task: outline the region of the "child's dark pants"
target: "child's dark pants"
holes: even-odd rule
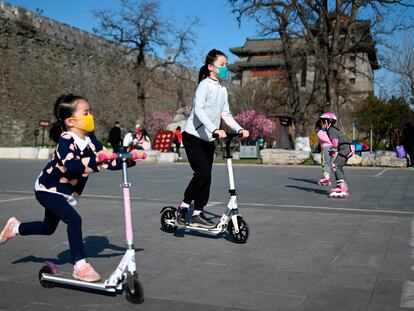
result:
[[[336,181],[340,180],[344,180],[345,178],[344,170],[343,169],[347,162],[348,158],[345,156],[341,154],[338,154],[334,161],[335,167],[336,165],[335,175]]]
[[[19,228],[19,234],[23,236],[26,235],[50,235],[54,233],[60,221],[64,222],[67,226],[67,234],[73,262],[80,260],[85,258],[84,245],[82,235],[82,219],[75,209],[67,202],[66,198],[61,195],[42,191],[35,191],[35,196],[38,201],[45,209],[45,216],[43,221],[38,221],[22,223]]]

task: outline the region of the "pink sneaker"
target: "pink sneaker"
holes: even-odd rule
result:
[[[72,276],[76,279],[87,282],[96,282],[101,280],[101,276],[97,273],[91,265],[90,263],[85,263],[79,268],[75,267],[74,265],[74,270]]]
[[[14,217],[11,217],[7,222],[3,230],[0,235],[0,244],[2,244],[6,243],[9,239],[14,238],[17,234],[13,232],[13,230],[14,226],[19,225],[21,222]]]

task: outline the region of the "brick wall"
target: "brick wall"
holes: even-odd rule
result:
[[[52,112],[55,99],[61,94],[70,92],[86,97],[90,102],[96,121],[96,133],[98,137],[106,136],[114,121],[118,120],[127,127],[133,127],[139,114],[136,104],[136,89],[133,82],[133,56],[123,56],[124,49],[99,37],[69,26],[4,3],[0,4],[0,146],[20,146],[34,144],[34,130],[38,128],[38,123],[41,119],[54,121]],[[191,105],[192,96],[196,86],[196,82],[188,82],[184,89],[183,99],[180,104],[175,90],[150,84],[148,90],[147,111],[161,110],[173,113],[179,105]],[[160,80],[173,84],[173,78],[160,73]]]

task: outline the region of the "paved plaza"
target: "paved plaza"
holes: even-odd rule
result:
[[[59,287],[45,289],[38,283],[38,272],[46,259],[58,264],[63,271],[72,272],[65,227],[62,223],[53,236],[19,237],[0,246],[0,310],[91,310],[247,311],[261,310],[282,311],[357,311],[414,310],[414,169],[346,168],[351,196],[346,199],[328,199],[327,190],[314,182],[321,177],[321,168],[314,166],[277,166],[235,165],[234,169],[240,211],[250,226],[250,235],[246,244],[234,244],[224,237],[179,230],[173,235],[160,230],[160,209],[166,205],[177,205],[182,198],[183,191],[191,176],[189,164],[181,163],[160,165],[143,163],[129,170],[132,192],[133,217],[137,263],[145,294],[144,304],[134,305],[126,301],[125,294],[107,295]],[[119,263],[124,249],[124,224],[119,172],[103,172],[91,176],[77,209],[83,218],[83,231],[88,258],[105,279]],[[38,220],[43,217],[43,209],[34,198],[32,190],[35,178],[44,165],[44,160],[4,160],[0,161],[0,227],[13,215],[23,221]],[[228,200],[228,184],[226,166],[217,163],[213,170],[213,182],[208,216],[219,218]]]

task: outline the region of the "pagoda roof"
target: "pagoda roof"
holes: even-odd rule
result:
[[[258,58],[241,58],[231,65],[230,69],[233,70],[243,68],[248,68],[269,67],[279,67],[284,65],[284,61],[282,57],[280,56],[272,56],[274,57]]]
[[[247,38],[244,46],[238,47],[230,48],[230,52],[236,55],[240,58],[235,64],[239,67],[268,66],[278,66],[283,61],[280,55],[282,52],[282,44],[281,39],[267,39],[269,38],[255,39]],[[364,21],[360,21],[363,31],[362,37],[364,40],[356,44],[348,53],[354,53],[363,52],[367,53],[373,70],[379,69],[375,43],[369,30],[368,22]],[[293,47],[297,56],[306,54],[306,50],[311,50],[306,41],[305,38],[295,38],[293,42]],[[274,57],[259,59],[250,56],[259,56],[261,55],[275,55]]]
[[[257,66],[267,66],[271,60],[257,60],[254,58],[249,59],[251,56],[274,55],[280,55],[282,51],[282,42],[280,38],[247,38],[243,46],[230,48],[230,52],[234,54],[241,59],[235,63],[242,63],[247,61],[252,67],[254,62],[257,62]],[[379,68],[376,50],[376,44],[371,35],[371,21],[367,20],[358,20],[353,23],[358,31],[360,42],[357,42],[356,45],[349,49],[348,53],[354,53],[363,52],[367,53],[372,67],[374,70]],[[309,45],[304,37],[292,37],[293,44],[293,48],[295,51],[296,56],[307,54],[306,51],[311,53],[312,49]],[[346,24],[347,17],[343,15],[342,19]],[[332,23],[336,22],[334,15],[332,18]],[[273,65],[278,65],[276,61]],[[247,64],[242,66],[247,67]],[[314,31],[317,31],[315,27]]]
[[[256,39],[247,38],[244,46],[238,47],[230,48],[230,52],[240,57],[244,56],[253,55],[257,55],[276,54],[282,52],[282,43],[280,39],[272,38],[274,39],[266,39],[262,38]],[[296,38],[294,44],[298,46],[296,48],[306,45],[305,39],[301,38]]]

